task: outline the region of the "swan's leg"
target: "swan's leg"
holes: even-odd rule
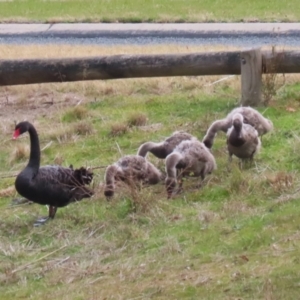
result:
[[[55,215],[57,211],[57,207],[55,206],[49,206],[49,218],[54,219]]]
[[[45,224],[49,219],[53,219],[55,216],[57,209],[57,207],[53,206],[49,206],[49,215],[46,217],[41,218],[37,220],[34,224],[35,227],[40,226]]]

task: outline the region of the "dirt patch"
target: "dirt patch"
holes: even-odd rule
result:
[[[47,116],[48,118],[53,114],[58,113],[62,108],[75,106],[85,102],[86,100],[84,96],[79,94],[67,92],[63,93],[39,90],[35,90],[27,86],[26,91],[20,91],[5,89],[0,90],[0,113],[1,123],[9,127],[20,121],[27,120],[33,121],[38,118]]]

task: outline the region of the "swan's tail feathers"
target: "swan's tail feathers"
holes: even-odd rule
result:
[[[81,185],[88,185],[92,182],[93,178],[93,172],[88,168],[82,167],[78,169],[76,169],[74,170],[73,175],[76,179]]]
[[[74,193],[74,198],[76,201],[80,201],[84,198],[89,198],[93,196],[94,195],[94,191],[84,185],[88,185],[92,182],[93,178],[93,173],[90,169],[83,167],[82,167],[78,169],[73,169],[73,167],[71,164],[70,168],[74,172],[72,173],[74,189],[73,187]]]

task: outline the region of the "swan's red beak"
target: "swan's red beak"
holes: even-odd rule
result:
[[[13,139],[19,138],[18,137],[20,134],[20,129],[19,128],[15,130],[13,135]]]

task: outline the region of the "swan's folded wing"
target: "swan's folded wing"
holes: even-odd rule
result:
[[[70,168],[65,168],[60,166],[56,166],[54,165],[52,166],[44,166],[39,169],[39,171],[38,175],[35,179],[36,181],[43,182],[47,185],[54,185],[52,186],[58,185],[62,187],[71,188],[81,185],[79,183],[74,176],[74,172],[75,171]]]

